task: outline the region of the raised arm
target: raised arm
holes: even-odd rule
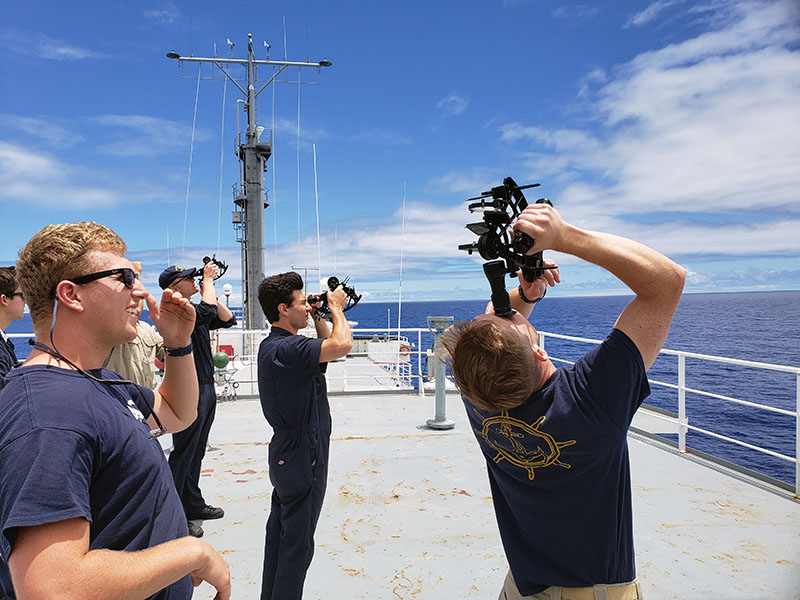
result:
[[[207,262],[203,269],[203,276],[201,282],[201,300],[206,303],[217,306],[217,315],[218,319],[224,322],[229,321],[234,315],[227,306],[218,299],[215,288],[214,283],[215,278],[218,272],[218,267],[212,262]]]
[[[336,290],[327,292],[328,304],[332,319],[332,329],[329,336],[326,336],[321,346],[320,363],[328,362],[344,356],[352,349],[352,338],[349,325],[343,311],[347,301],[347,297],[341,284]],[[327,331],[327,323],[318,324],[315,319],[315,326],[319,335],[321,325]]]
[[[216,588],[218,600],[228,600],[230,596],[230,578],[228,565],[223,558],[206,543],[188,536],[144,550],[133,552],[89,549],[90,523],[81,517],[39,526],[20,528],[8,561],[17,597],[21,600],[43,600],[55,598],[66,600],[135,600],[148,597],[190,573],[194,586],[206,581]]]
[[[182,356],[166,356],[164,377],[161,384],[155,394],[153,409],[169,432],[181,431],[193,423],[196,418],[199,390],[192,352]],[[179,293],[167,288],[162,294],[160,306],[150,294],[146,299],[150,317],[164,341],[165,348],[174,350],[186,347],[190,344],[196,316],[195,310],[191,303]],[[152,416],[147,419],[150,426],[155,428],[155,422]]]
[[[514,229],[524,231],[535,240],[533,251],[550,249],[570,254],[606,269],[628,286],[636,296],[620,314],[614,326],[628,335],[640,351],[646,368],[651,366],[664,343],[682,292],[685,279],[684,269],[662,254],[636,241],[610,234],[580,229],[565,222],[557,210],[547,204],[535,204],[526,208],[514,225]]]
[[[527,319],[530,315],[537,301],[545,295],[548,286],[553,287],[560,282],[560,273],[558,268],[544,270],[541,277],[532,282],[525,281],[521,269],[518,273],[519,286],[509,292],[510,302],[512,308],[521,314]],[[554,262],[544,258],[544,266],[555,266]],[[527,302],[520,296],[520,286],[525,297],[528,301]]]

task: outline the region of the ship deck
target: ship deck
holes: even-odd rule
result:
[[[486,469],[457,394],[447,393],[447,417],[457,422],[452,430],[436,431],[423,426],[434,414],[434,397],[407,393],[367,394],[358,391],[333,393],[330,398],[333,420],[328,489],[316,535],[316,554],[307,576],[304,599],[494,599],[499,592],[507,567],[492,508]],[[645,597],[654,599],[715,598],[723,599],[800,598],[800,504],[791,494],[688,455],[634,432],[630,436],[637,566]],[[200,482],[207,501],[226,510],[224,519],[204,522],[205,539],[223,554],[231,566],[233,599],[246,600],[259,598],[264,533],[271,491],[267,463],[270,429],[255,398],[240,397],[237,401],[219,403]],[[666,423],[641,410],[633,424],[641,431],[663,430]],[[215,596],[209,584],[201,584],[194,597],[203,600]]]

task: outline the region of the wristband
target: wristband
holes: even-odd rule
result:
[[[544,292],[541,297],[532,300],[527,298],[524,292],[521,283],[518,287],[518,292],[520,297],[525,303],[530,304],[534,304],[538,302],[543,298],[544,298],[546,294],[547,288],[545,288]]]
[[[191,341],[187,346],[180,348],[173,349],[165,348],[166,355],[172,357],[179,357],[187,355],[192,353],[193,347]]]

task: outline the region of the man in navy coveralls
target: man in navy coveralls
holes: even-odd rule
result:
[[[312,308],[303,292],[303,280],[297,273],[289,272],[267,278],[259,285],[259,301],[271,326],[270,334],[260,345],[258,356],[258,381],[262,410],[273,430],[268,459],[270,480],[273,486],[271,509],[266,528],[261,600],[296,600],[301,598],[305,577],[314,552],[314,533],[325,495],[331,421],[325,376],[327,363],[346,355],[352,347],[351,333],[343,311],[347,299],[341,287],[326,293],[332,319],[332,332],[325,320],[314,315],[317,339],[298,335],[298,330],[306,327]]]
[[[0,398],[0,549],[7,558],[16,593],[21,598],[106,599],[135,598],[189,600],[195,585],[205,580],[217,589],[219,600],[230,599],[230,580],[227,562],[207,544],[188,535],[185,519],[157,433],[182,430],[196,419],[197,389],[190,338],[195,313],[187,298],[166,289],[159,305],[141,284],[125,255],[126,245],[112,230],[93,222],[46,226],[20,251],[16,274],[30,308],[37,345],[23,364],[7,376]],[[112,347],[131,340],[136,334],[137,307],[142,298],[148,303],[149,315],[163,337],[167,351],[165,377],[157,392],[127,381],[101,366]]]
[[[199,486],[200,472],[207,445],[210,430],[214,420],[217,401],[214,382],[214,367],[209,330],[232,327],[237,322],[232,313],[216,296],[214,281],[219,269],[210,260],[201,271],[193,268],[188,269],[172,266],[164,270],[159,277],[159,284],[162,289],[170,288],[188,299],[199,291],[194,278],[202,275],[201,303],[193,304],[196,314],[195,326],[191,336],[194,352],[194,361],[199,387],[198,417],[185,431],[173,435],[173,449],[169,457],[169,464],[173,474],[175,485],[187,516],[187,523],[190,534],[200,538],[204,533],[202,527],[191,521],[222,518],[225,514],[222,508],[207,505]]]
[[[565,222],[554,208],[546,204],[528,205],[513,227],[536,240],[531,252],[553,249],[580,258],[608,270],[634,292],[635,297],[621,313],[607,339],[570,365],[556,369],[538,343],[537,331],[527,321],[533,304],[560,276],[550,271],[532,284],[520,279],[520,287],[509,294],[516,312],[510,319],[498,318],[489,307],[487,314],[453,325],[442,338],[473,429],[486,460],[497,522],[510,568],[499,599],[516,600],[523,598],[631,600],[642,597],[635,570],[627,431],[635,412],[649,391],[646,373],[663,345],[682,292],[686,272],[682,268],[658,252],[635,241],[608,234],[579,229]]]

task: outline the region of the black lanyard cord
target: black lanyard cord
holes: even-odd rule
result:
[[[135,384],[132,381],[123,379],[104,379],[96,377],[85,371],[60,353],[53,340],[53,336],[54,322],[50,330],[50,339],[52,348],[40,342],[30,339],[29,344],[35,348],[48,354],[54,357],[58,360],[65,362],[83,376],[95,382],[102,384],[112,385]],[[158,416],[144,395],[140,395],[150,411],[157,425],[157,429],[151,429],[149,433],[149,438],[153,439],[167,433],[167,429],[163,425]]]

